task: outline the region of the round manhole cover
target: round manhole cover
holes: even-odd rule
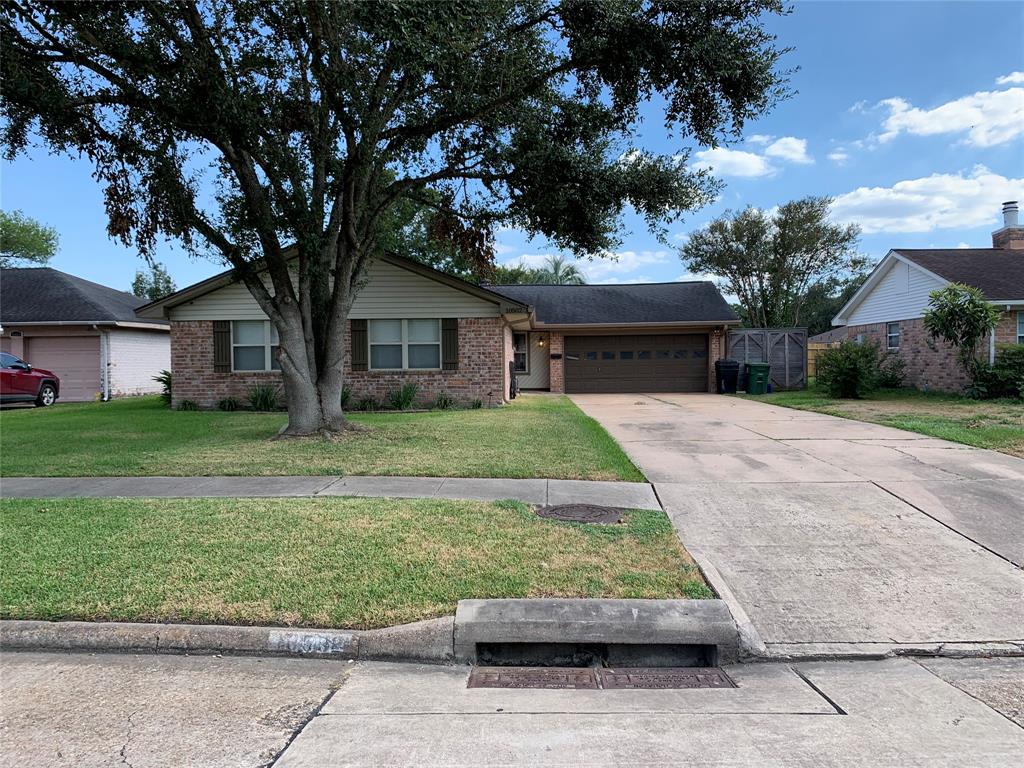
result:
[[[537,509],[538,516],[548,519],[563,521],[598,524],[612,524],[620,522],[623,510],[617,508],[590,504],[565,504],[561,505],[545,506]]]

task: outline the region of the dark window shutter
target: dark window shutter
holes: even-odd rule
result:
[[[213,332],[214,372],[231,372],[232,367],[231,360],[231,326],[230,321],[213,321]]]
[[[441,320],[442,356],[442,370],[458,370],[459,353],[458,340],[458,318],[445,318]]]
[[[353,371],[366,371],[368,368],[368,321],[365,319],[352,319],[350,322],[350,339],[351,347],[350,351],[351,359],[351,367]]]

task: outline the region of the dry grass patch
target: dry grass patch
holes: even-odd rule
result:
[[[662,511],[628,511],[623,525],[597,526],[543,520],[520,502],[487,503],[466,501],[315,498],[311,499],[2,499],[0,541],[6,559],[0,575],[0,618],[16,618],[286,625],[350,628],[382,627],[453,613],[458,599],[529,597],[699,598],[712,596]]]

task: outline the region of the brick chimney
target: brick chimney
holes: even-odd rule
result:
[[[1004,220],[1003,227],[992,233],[993,248],[1006,249],[1024,249],[1024,227],[1018,221],[1018,205],[1017,201],[1004,202],[1002,210]]]

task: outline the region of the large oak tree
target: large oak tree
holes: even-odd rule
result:
[[[482,0],[325,2],[222,0],[133,3],[12,1],[2,4],[4,146],[14,155],[40,136],[50,151],[87,156],[104,191],[111,234],[149,254],[158,238],[169,236],[232,267],[277,328],[289,419],[285,434],[334,433],[346,427],[341,405],[344,322],[370,263],[387,245],[404,204],[428,205],[435,213],[431,231],[456,247],[467,261],[488,258],[494,225],[505,221],[575,253],[597,253],[618,244],[621,212],[629,204],[653,227],[707,202],[717,186],[711,177],[687,169],[685,144],[713,145],[770,107],[784,89],[774,39],[761,27],[762,15],[785,12],[778,0],[717,0],[711,4],[668,0]],[[678,146],[661,157],[635,146],[635,129],[645,104],[656,105]]]

